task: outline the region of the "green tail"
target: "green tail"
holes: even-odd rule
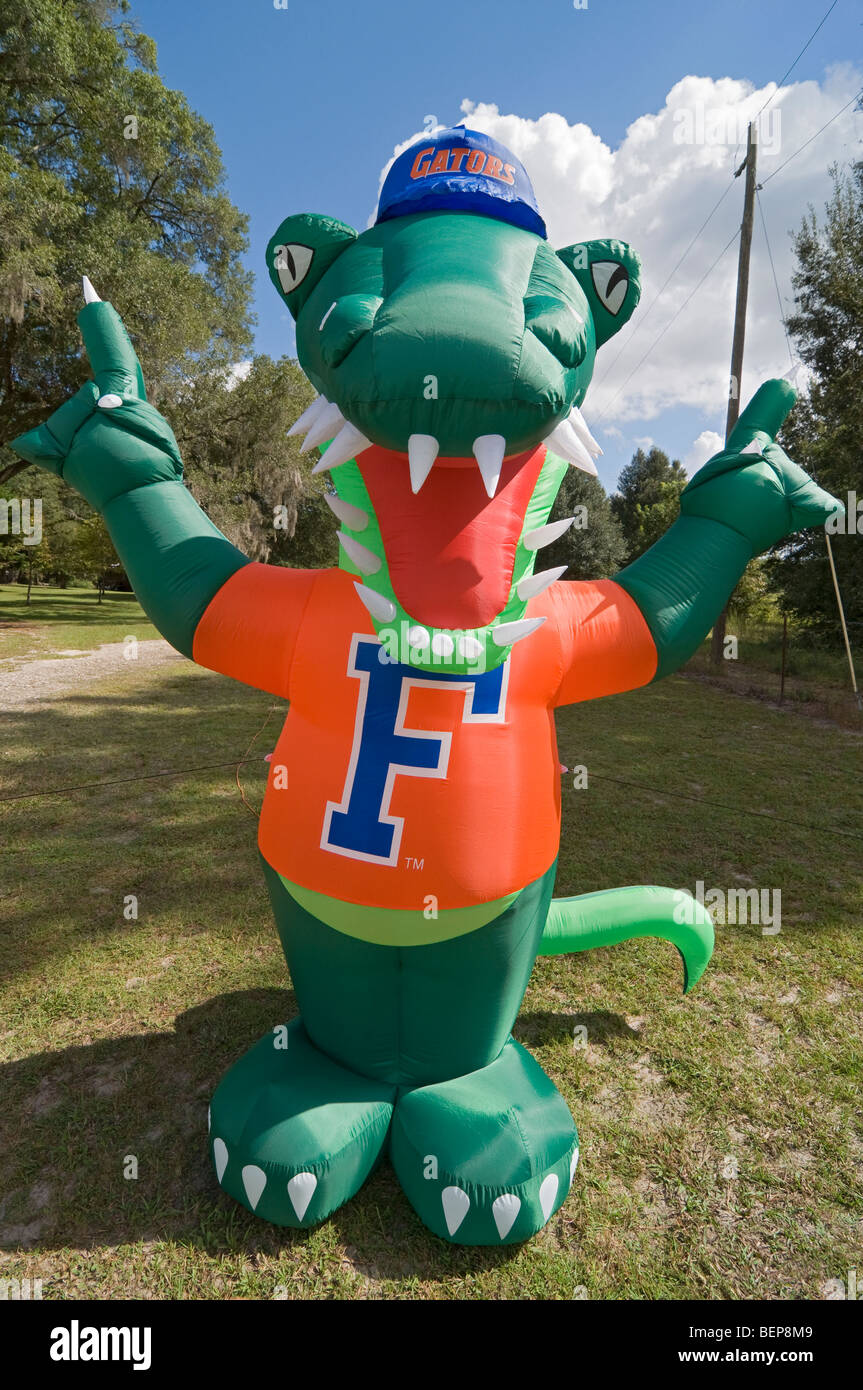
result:
[[[676,890],[655,886],[629,886],[551,901],[539,948],[539,955],[555,955],[581,951],[647,936],[655,936],[671,942],[681,954],[684,970],[684,993],[688,993],[701,977],[712,955],[714,940],[713,921],[701,902]]]

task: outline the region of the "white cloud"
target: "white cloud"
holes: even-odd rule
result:
[[[701,432],[684,455],[682,462],[687,473],[690,477],[712,457],[724,448],[724,439],[718,432],[709,429]]]
[[[685,76],[671,88],[661,109],[633,120],[619,148],[613,149],[587,125],[550,112],[534,120],[503,113],[494,104],[462,102],[466,123],[499,139],[525,162],[554,247],[598,236],[631,241],[644,265],[642,302],[629,325],[601,351],[586,408],[593,428],[632,419],[651,420],[672,406],[696,407],[714,419],[724,413],[727,398],[737,245],[731,247],[688,306],[682,306],[740,224],[744,181],[731,177],[744,156],[746,124],[776,91],[774,83],[758,90],[746,79]],[[859,118],[851,106],[769,183],[770,175],[861,89],[863,77],[850,63],[829,68],[822,82],[808,81],[782,88],[760,119],[759,182],[765,185],[761,198],[785,313],[791,311],[793,256],[789,232],[797,229],[810,202],[819,212],[830,192],[829,166],[859,157]],[[745,402],[764,378],[788,372],[789,361],[760,215],[756,210],[742,395]],[[658,291],[724,190],[727,196],[655,307],[651,307]],[[642,366],[638,362],[664,328],[668,329]],[[400,153],[416,136],[396,147]]]
[[[636,437],[632,440],[636,447],[646,452],[648,452],[654,445],[655,441],[653,437],[649,436],[645,436],[641,437]]]
[[[251,360],[245,360],[232,364],[229,369],[225,383],[225,389],[229,391],[233,389],[239,382],[244,380],[248,377],[253,365]]]

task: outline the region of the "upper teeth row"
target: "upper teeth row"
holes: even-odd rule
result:
[[[331,439],[324,455],[312,471],[316,473],[337,467],[353,459],[373,443],[344,417],[338,406],[330,402],[323,396],[317,396],[288,432],[291,437],[307,430],[301,449],[305,451]],[[568,418],[556,426],[544,441],[550,449],[571,464],[594,476],[598,473],[593,460],[603,452],[592,435],[577,406],[573,406]],[[496,494],[506,450],[505,437],[499,434],[485,434],[474,439],[473,450],[487,494],[492,499]],[[418,493],[431,471],[440,447],[436,437],[426,434],[412,434],[408,441],[408,456],[412,492]]]

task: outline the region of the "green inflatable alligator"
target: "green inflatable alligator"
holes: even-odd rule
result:
[[[568,465],[594,472],[597,447],[580,412],[598,350],[629,319],[639,299],[639,262],[628,246],[608,239],[551,250],[522,165],[488,136],[456,126],[409,147],[386,176],[376,225],[359,235],[339,221],[305,215],[287,218],[267,248],[271,278],[296,321],[298,358],[320,395],[298,423],[329,473],[343,556],[336,570],[304,571],[250,563],[205,517],[181,481],[182,465],[171,428],[147,401],[141,369],[117,314],[89,288],[79,320],[95,378],[40,427],[14,442],[20,457],[58,473],[102,514],[141,603],[167,640],[199,663],[291,701],[273,761],[258,834],[265,875],[302,1017],[275,1028],[232,1066],[212,1098],[210,1148],[221,1188],[267,1221],[300,1228],[327,1218],[388,1155],[411,1204],[432,1232],[457,1244],[496,1245],[525,1240],[547,1223],[569,1192],[579,1154],[575,1124],[555,1085],[510,1034],[537,954],[558,954],[655,934],[681,951],[688,990],[712,954],[713,930],[704,908],[660,887],[629,887],[552,902],[560,823],[560,782],[553,709],[646,684],[680,667],[709,630],[750,558],[802,527],[820,525],[838,507],[773,441],[795,395],[784,381],[767,382],[744,412],[727,445],[682,492],[680,516],[656,545],[612,580],[565,584],[558,568],[536,572],[537,555],[567,527],[547,518]]]

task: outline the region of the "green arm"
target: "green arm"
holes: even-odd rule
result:
[[[824,524],[827,517],[841,509],[841,504],[827,494],[773,442],[797,395],[787,382],[775,379],[764,384],[743,412],[724,449],[699,470],[681,495],[681,515],[655,545],[614,578],[638,604],[659,652],[656,680],[674,671],[688,660],[715,622],[750,559],[800,528]]]
[[[190,658],[196,627],[208,604],[229,577],[249,562],[206,517],[182,482],[182,463],[171,427],[146,400],[143,378],[132,344],[114,307],[101,301],[87,304],[77,318],[95,377],[40,426],[13,441],[11,448],[22,458],[58,474],[73,487],[103,516],[112,540],[142,606],[165,639]]]

